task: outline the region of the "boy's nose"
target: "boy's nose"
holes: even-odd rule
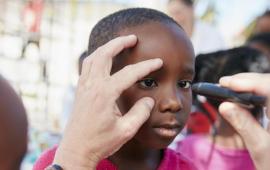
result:
[[[164,112],[162,113],[169,112],[176,113],[180,111],[183,107],[183,105],[181,99],[181,94],[175,90],[171,90],[173,91],[168,92],[162,96],[162,100],[160,100],[159,107],[160,112]]]

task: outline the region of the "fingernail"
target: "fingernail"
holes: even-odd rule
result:
[[[152,109],[154,105],[154,100],[152,98],[148,97],[145,98],[145,103],[147,104],[150,109]]]
[[[220,77],[219,83],[222,85],[226,85],[230,82],[231,78],[230,76],[225,76],[221,78]]]
[[[155,58],[157,59],[154,59],[157,64],[159,65],[163,65],[163,60],[159,58]]]
[[[127,36],[129,38],[136,38],[136,35],[132,34]]]
[[[226,112],[230,111],[235,109],[234,104],[230,102],[224,102],[218,107],[221,109],[222,113],[223,111]]]
[[[235,113],[236,108],[235,108],[233,103],[227,102],[222,103],[219,107],[219,110],[221,114],[222,115],[226,117],[226,118],[230,118],[233,117],[233,116]]]

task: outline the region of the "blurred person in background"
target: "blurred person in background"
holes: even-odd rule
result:
[[[218,168],[220,170],[239,170],[243,169],[248,170],[255,170],[254,164],[242,138],[231,124],[222,117],[219,116],[219,119],[216,123],[212,134],[193,134],[188,136],[178,143],[176,150],[192,159],[197,168],[201,170],[214,170]],[[195,67],[196,71],[194,82],[203,82],[218,83],[221,77],[243,72],[249,72],[270,73],[270,60],[262,53],[257,50],[247,47],[236,48],[207,54],[203,54],[196,57],[196,63]],[[201,100],[195,97],[194,100],[194,104],[199,112],[205,112],[206,115],[213,114],[218,114],[218,107],[222,102],[211,99],[207,99]],[[252,110],[253,117],[260,122],[262,115],[262,108]],[[204,103],[206,103],[213,108],[205,107]],[[215,112],[217,113],[210,113]]]
[[[211,52],[219,50],[225,48],[225,43],[220,33],[211,25],[201,21],[201,20],[195,17],[194,4],[194,0],[169,0],[167,6],[168,14],[172,17],[173,17],[176,22],[183,27],[186,32],[191,39],[192,42],[194,47],[195,53],[196,55],[202,53]]]
[[[265,11],[262,15],[258,17],[256,21],[255,26],[253,33],[254,34],[263,33],[270,32],[270,10],[266,10],[268,11]]]
[[[24,56],[27,49],[30,44],[35,44],[39,51],[40,47],[40,43],[41,33],[40,31],[41,23],[43,8],[44,4],[43,0],[28,0],[30,1],[26,1],[26,4],[23,10],[22,16],[23,24],[24,22],[25,34],[25,41],[23,45],[21,54],[21,58],[22,58],[26,57]]]
[[[22,161],[27,150],[27,144],[28,140],[27,135],[28,124],[27,122],[26,111],[23,105],[22,101],[16,93],[8,82],[0,75],[0,170],[19,170]]]
[[[260,51],[266,55],[270,60],[270,32],[264,32],[266,33],[261,33],[255,34],[248,38],[248,39],[246,43],[247,45]]]

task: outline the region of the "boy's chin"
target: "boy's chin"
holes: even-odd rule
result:
[[[161,150],[159,149],[166,149],[173,141],[173,139],[168,140],[168,139],[166,140],[160,140],[152,142],[147,141],[149,142],[142,141],[140,142],[143,142],[144,145],[149,148]]]

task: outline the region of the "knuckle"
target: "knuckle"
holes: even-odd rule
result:
[[[99,58],[101,58],[101,56],[106,56],[110,55],[110,50],[107,46],[106,48],[107,44],[104,45],[99,47],[98,47],[97,51],[97,55],[99,55],[98,59]]]
[[[103,49],[104,51],[103,46],[99,46],[95,51],[94,53],[98,55],[98,54],[102,53]]]
[[[101,46],[97,48],[91,55],[94,55],[89,58],[91,58],[93,63],[96,62],[97,59],[98,61],[103,54],[104,54],[104,50],[106,50],[102,47],[104,46]]]
[[[83,65],[87,65],[91,63],[92,59],[92,57],[88,57],[83,60]]]
[[[247,133],[249,133],[247,127],[248,125],[249,127],[249,122],[247,121],[239,121],[237,122],[239,123],[235,122],[235,128],[240,132],[244,134]]]
[[[115,96],[119,96],[122,92],[121,88],[117,86],[111,86],[108,92],[109,94],[110,95],[114,97]]]
[[[127,72],[127,73],[131,72],[134,66],[133,64],[129,65],[128,65],[123,68],[123,72]]]
[[[130,64],[132,65],[125,66],[123,71],[125,75],[126,73],[127,77],[128,75],[130,79],[134,79],[138,80],[142,78],[144,75],[142,75],[142,72],[139,68],[138,70],[138,65],[134,64]]]
[[[109,99],[107,98],[114,99],[116,95],[117,96],[119,95],[118,92],[120,91],[118,87],[117,89],[118,85],[117,87],[112,81],[110,77],[106,77],[96,81],[97,82],[99,83],[95,83],[94,87],[92,87],[93,89],[94,90],[98,92],[100,96],[104,96],[102,97]]]

